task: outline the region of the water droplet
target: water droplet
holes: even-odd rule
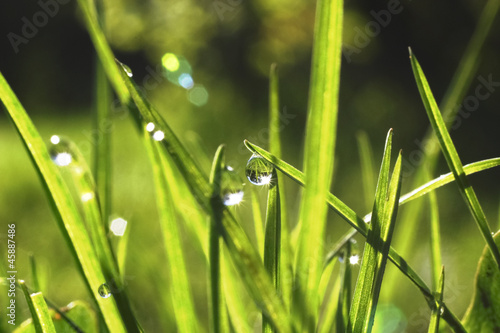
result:
[[[149,122],[146,126],[146,131],[148,132],[152,132],[155,128],[155,124],[151,122]]]
[[[444,307],[440,307],[440,315],[443,315],[444,313]]]
[[[225,206],[232,206],[238,204],[242,201],[244,195],[243,188],[243,183],[241,179],[231,166],[227,166],[223,171],[221,175],[221,190],[222,200]]]
[[[358,264],[360,259],[358,254],[354,254],[356,255],[351,255],[349,259],[349,263],[352,265],[354,265]]]
[[[55,135],[53,135],[50,140],[52,143],[53,144],[57,144],[61,141],[60,140],[59,136]]]
[[[112,295],[110,287],[105,283],[101,285],[98,290],[99,295],[103,298],[108,298]]]
[[[68,141],[61,139],[58,135],[54,135],[50,138],[51,144],[49,148],[49,153],[52,159],[56,165],[63,167],[70,165],[73,161],[73,157],[71,153],[70,144]]]
[[[111,221],[110,228],[114,235],[119,236],[123,236],[125,232],[127,225],[127,221],[122,218],[116,218]]]
[[[272,177],[274,169],[273,165],[266,161],[265,159],[258,155],[253,154],[247,163],[246,168],[246,175],[248,179],[252,184],[257,185],[266,185],[270,184]]]
[[[153,135],[153,139],[157,141],[160,141],[164,139],[164,132],[160,131],[156,131]]]
[[[88,192],[81,195],[81,200],[84,202],[86,202],[94,198],[94,194],[92,192]]]
[[[123,67],[128,77],[133,77],[133,74],[130,68],[131,67],[129,67],[125,65]]]
[[[344,254],[343,252],[338,255],[338,259],[340,263],[344,263]]]

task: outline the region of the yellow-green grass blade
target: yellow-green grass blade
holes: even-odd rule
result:
[[[371,332],[380,291],[397,215],[399,197],[401,186],[401,152],[399,155],[393,173],[392,177],[389,181],[390,162],[392,141],[392,129],[388,135],[376,190],[371,227],[368,232],[359,274],[355,289],[352,305],[349,315],[349,325],[346,331],[357,333]]]
[[[430,216],[430,236],[431,258],[431,264],[432,286],[433,290],[438,290],[439,286],[440,286],[439,282],[441,277],[442,263],[441,255],[440,234],[440,228],[439,211],[436,193],[434,191],[429,194]]]
[[[260,259],[259,255],[243,229],[237,222],[231,213],[226,209],[224,213],[222,234],[234,264],[238,269],[250,294],[259,307],[265,310],[266,315],[270,317],[276,327],[283,331],[287,331],[291,329],[288,316],[276,293]],[[140,93],[134,83],[124,72],[122,76],[126,83],[132,98],[137,108],[131,108],[132,112],[137,112],[137,119],[143,119],[141,126],[146,127],[150,122],[155,124],[155,131],[162,131],[164,137],[161,143],[164,148],[164,152],[168,153],[181,174],[198,203],[207,214],[212,214],[212,209],[210,204],[211,190],[208,178],[195,163],[193,159],[164,120],[158,113]]]
[[[97,53],[109,80],[118,96],[122,104],[126,105],[130,98],[130,96],[126,87],[121,79],[119,68],[115,64],[115,58],[102,30],[99,25],[97,12],[93,1],[85,0],[78,0],[78,3],[83,13],[83,17],[87,30],[94,45]]]
[[[469,209],[475,220],[482,235],[489,247],[500,269],[500,252],[492,237],[490,228],[485,215],[474,191],[465,174],[463,166],[456,149],[452,141],[441,114],[421,67],[410,48],[410,58],[412,67],[418,88],[433,129],[438,139],[441,149],[449,167],[453,174],[460,191]]]
[[[209,237],[209,254],[210,276],[209,280],[211,301],[211,331],[215,333],[219,333],[228,331],[228,327],[225,303],[221,277],[221,257],[223,245],[221,236],[222,230],[222,225],[224,206],[221,196],[221,181],[225,166],[224,164],[225,146],[221,145],[218,148],[214,157],[210,178],[210,184],[212,187],[212,194],[210,200],[212,211],[210,218]]]
[[[361,130],[357,135],[357,139],[360,161],[362,177],[363,188],[363,192],[365,199],[366,209],[369,211],[371,208],[373,202],[373,198],[375,191],[375,177],[372,148],[367,133]]]
[[[31,293],[28,290],[23,280],[19,281],[24,293],[28,306],[30,310],[35,330],[38,333],[54,333],[56,332],[46,303],[41,292]]]
[[[108,328],[112,332],[125,332],[125,327],[113,297],[105,299],[99,296],[98,289],[106,280],[93,247],[75,203],[59,171],[51,158],[44,142],[28,115],[0,72],[0,97],[8,112],[9,116],[13,122],[39,174],[46,193],[51,203],[60,228],[67,241],[72,252],[80,267],[88,287],[99,307]]]
[[[152,140],[147,132],[143,131],[143,140],[153,168],[153,173],[158,211],[163,241],[169,265],[169,279],[171,282],[171,297],[178,330],[185,333],[198,331],[199,326],[194,308],[185,262],[180,235],[177,224],[172,196],[168,186],[168,180],[164,171],[160,150],[156,142]]]
[[[287,212],[287,207],[286,194],[283,177],[278,177],[280,206],[284,208],[281,211],[281,255],[281,267],[280,272],[282,281],[291,281],[286,285],[282,285],[281,290],[282,298],[285,307],[289,312],[293,286],[291,282],[293,277],[292,258],[292,254],[290,242],[290,237]],[[282,155],[281,141],[280,134],[282,127],[280,119],[279,88],[278,66],[272,63],[270,71],[269,106],[269,151],[280,159]]]
[[[252,186],[250,190],[251,197],[252,213],[254,226],[257,245],[259,253],[263,261],[264,255],[264,231],[263,220],[261,214],[261,210],[260,206],[259,199],[256,192],[257,190]]]
[[[318,286],[320,282],[323,260],[323,246],[327,212],[325,202],[332,180],[337,122],[341,56],[342,46],[343,0],[318,0],[316,6],[316,13],[314,33],[312,62],[306,131],[305,137],[304,166],[307,185],[304,190],[300,206],[299,223],[300,232],[296,257],[295,288],[293,298],[293,313],[299,325],[299,331],[313,331],[317,327],[319,304]]]
[[[269,188],[268,195],[266,219],[265,234],[264,259],[264,265],[278,294],[282,294],[281,290],[283,286],[281,277],[282,261],[281,263],[282,246],[281,227],[282,223],[281,218],[281,207],[280,198],[279,179],[276,170],[274,170]],[[276,331],[271,322],[263,315],[263,327],[262,331],[266,333],[272,333]]]
[[[479,261],[474,284],[474,289],[472,298],[463,320],[464,326],[469,332],[477,332],[481,333],[492,332],[500,332],[500,300],[498,296],[500,293],[500,272],[497,267],[496,262],[492,256],[487,246],[486,246]],[[500,246],[500,231],[493,235],[497,245]]]
[[[322,316],[323,318],[320,323],[318,331],[320,333],[328,333],[332,332],[332,328],[334,327],[335,320],[338,307],[338,302],[340,291],[341,279],[339,278],[335,280],[334,285],[330,294],[328,298],[328,303],[326,303],[326,307]]]
[[[431,314],[431,318],[429,326],[428,333],[439,333],[439,323],[441,315],[441,308],[443,299],[444,287],[444,265],[441,269],[441,273],[439,274],[438,281],[436,285],[436,302],[435,306],[432,310]]]
[[[343,261],[340,268],[340,292],[338,296],[338,301],[337,309],[335,317],[336,317],[335,323],[337,332],[345,332],[348,326],[349,320],[349,313],[351,305],[351,283],[352,271],[351,266],[350,259],[352,252],[352,246],[350,241],[346,243],[343,252],[342,250]]]
[[[37,266],[35,258],[33,254],[31,253],[29,256],[30,265],[32,281],[33,285],[33,289],[36,291],[41,291],[39,279]]]

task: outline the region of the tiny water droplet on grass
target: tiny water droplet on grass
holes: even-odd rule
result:
[[[152,132],[155,128],[155,124],[151,122],[149,122],[146,126],[146,131],[148,132]]]
[[[273,165],[266,161],[265,159],[258,155],[254,154],[250,158],[247,163],[245,172],[248,179],[252,184],[257,185],[270,185],[273,174],[274,169]]]
[[[222,172],[221,179],[221,190],[222,200],[225,206],[232,206],[240,203],[243,199],[244,194],[243,189],[243,183],[241,179],[231,166],[227,166]]]
[[[111,288],[110,290],[109,286],[105,283],[101,285],[98,290],[99,295],[103,298],[108,298],[110,297],[112,293],[111,292]]]
[[[444,307],[440,307],[440,315],[443,315],[444,313]]]
[[[127,225],[127,221],[122,218],[117,218],[112,220],[110,226],[110,230],[112,231],[115,236],[123,236],[125,232]]]
[[[352,265],[354,265],[358,264],[360,259],[358,254],[353,254],[355,255],[351,255],[349,259],[349,263]]]
[[[56,165],[63,167],[70,165],[74,161],[70,150],[69,143],[62,139],[57,135],[53,135],[50,140],[51,144],[49,148],[49,153],[52,159]]]
[[[164,138],[164,132],[159,130],[155,132],[154,131],[153,138],[154,140],[159,141],[163,140]]]

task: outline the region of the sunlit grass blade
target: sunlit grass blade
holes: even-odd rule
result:
[[[432,310],[431,314],[431,318],[429,326],[428,333],[439,333],[439,323],[441,315],[441,308],[443,299],[444,287],[444,267],[442,267],[441,272],[438,276],[438,281],[435,286],[436,288],[436,302],[435,306]]]
[[[28,115],[2,75],[0,73],[0,98],[4,104],[39,174],[46,193],[51,203],[60,228],[79,265],[91,293],[99,306],[108,328],[112,332],[124,332],[125,328],[114,299],[103,299],[98,292],[100,285],[106,282],[97,257],[76,205],[63,179],[56,166],[51,159],[46,146]],[[128,328],[133,331],[132,327]]]
[[[316,6],[311,77],[310,82],[307,121],[305,139],[304,166],[307,185],[304,190],[300,206],[299,223],[300,232],[296,260],[295,288],[293,298],[293,313],[299,325],[299,331],[305,330],[312,331],[316,329],[318,319],[319,303],[318,286],[320,282],[324,253],[322,253],[327,212],[325,202],[332,180],[336,135],[338,107],[338,98],[342,44],[343,10],[343,0],[318,0]]]
[[[449,167],[453,174],[460,191],[474,218],[482,235],[489,247],[500,269],[500,252],[494,241],[485,215],[474,191],[465,174],[463,166],[443,119],[424,74],[416,58],[410,48],[410,58],[412,67],[419,91],[429,118],[431,125],[437,136],[441,149]]]
[[[328,301],[327,302],[325,308],[323,312],[318,331],[320,333],[327,333],[331,332],[334,325],[335,320],[338,307],[338,301],[341,287],[341,278],[336,278],[333,287],[329,295],[324,299]],[[330,268],[329,270],[331,275]]]
[[[441,276],[442,265],[441,252],[440,229],[439,211],[436,193],[434,191],[429,194],[430,216],[430,223],[431,229],[430,234],[431,256],[431,266],[432,284],[433,290],[437,290],[440,284],[439,283]]]
[[[362,131],[358,133],[357,137],[358,147],[361,165],[363,192],[365,199],[366,207],[367,211],[371,209],[373,202],[373,198],[375,191],[375,176],[373,160],[373,154],[370,142],[366,133]]]
[[[261,210],[260,206],[259,199],[256,192],[257,191],[253,186],[250,190],[251,197],[252,213],[254,226],[257,245],[259,253],[263,261],[264,255],[264,227],[263,220],[261,214]]]
[[[282,297],[285,308],[289,311],[293,288],[291,284],[293,276],[292,254],[290,242],[290,237],[287,212],[287,207],[286,194],[283,177],[277,177],[279,188],[279,199],[281,208],[281,252],[280,256],[281,260],[281,267],[280,272],[282,281],[290,281],[289,286],[282,285],[281,292]],[[269,151],[281,159],[282,153],[280,133],[282,128],[280,113],[279,94],[279,87],[278,68],[276,64],[272,64],[270,71],[269,106]]]
[[[391,180],[389,180],[389,176],[392,141],[392,129],[388,135],[386,143],[381,167],[375,195],[375,202],[373,208],[373,216],[365,245],[363,256],[353,298],[352,306],[349,315],[350,318],[349,323],[348,332],[371,332],[372,327],[381,286],[396,220],[401,183],[401,152],[399,155],[393,173]]]
[[[211,331],[215,333],[219,333],[228,331],[225,301],[222,288],[221,271],[221,257],[223,245],[221,236],[222,234],[222,223],[224,207],[221,196],[221,182],[225,166],[224,167],[225,146],[219,146],[214,158],[210,178],[210,183],[212,187],[212,193],[210,201],[212,209],[212,213],[210,217],[209,238],[210,291],[211,301]]]
[[[53,323],[46,303],[41,292],[34,293],[30,293],[25,285],[24,281],[18,281],[23,291],[30,310],[35,330],[38,333],[55,333],[56,331]]]
[[[475,278],[473,295],[469,306],[464,317],[463,322],[466,329],[470,332],[500,332],[500,300],[498,296],[500,292],[500,272],[493,257],[487,246],[486,246],[483,251],[480,259],[478,265]],[[497,232],[494,236],[496,243],[500,247],[500,232]]]
[[[143,141],[150,159],[153,170],[156,197],[160,223],[163,238],[163,242],[168,260],[171,285],[171,297],[177,325],[179,332],[193,332],[198,331],[199,327],[189,284],[188,276],[185,265],[184,252],[182,247],[180,234],[177,224],[172,196],[168,186],[169,181],[164,171],[161,154],[156,142],[152,140],[147,132],[143,130]]]
[[[343,261],[341,264],[339,276],[340,282],[340,291],[338,296],[337,305],[337,309],[335,317],[336,331],[339,332],[345,332],[348,327],[349,321],[349,313],[351,306],[351,293],[352,295],[351,286],[352,271],[351,267],[352,265],[350,261],[352,253],[352,246],[351,241],[348,241],[343,249],[342,254]]]
[[[277,172],[275,171],[273,174],[270,185],[268,195],[265,232],[264,261],[264,265],[278,294],[282,294],[281,271],[282,267],[281,260],[281,243],[282,239],[281,234],[282,233],[281,226],[281,213],[280,192]],[[273,326],[265,316],[263,316],[263,332],[269,333],[276,332],[275,328]]]

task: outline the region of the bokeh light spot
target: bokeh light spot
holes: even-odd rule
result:
[[[205,105],[208,101],[209,94],[205,87],[202,85],[196,85],[189,91],[188,96],[188,98],[191,103],[197,106],[201,106]]]
[[[179,68],[179,61],[176,55],[172,53],[166,53],[162,58],[162,63],[165,69],[171,72],[174,72],[178,70]]]

